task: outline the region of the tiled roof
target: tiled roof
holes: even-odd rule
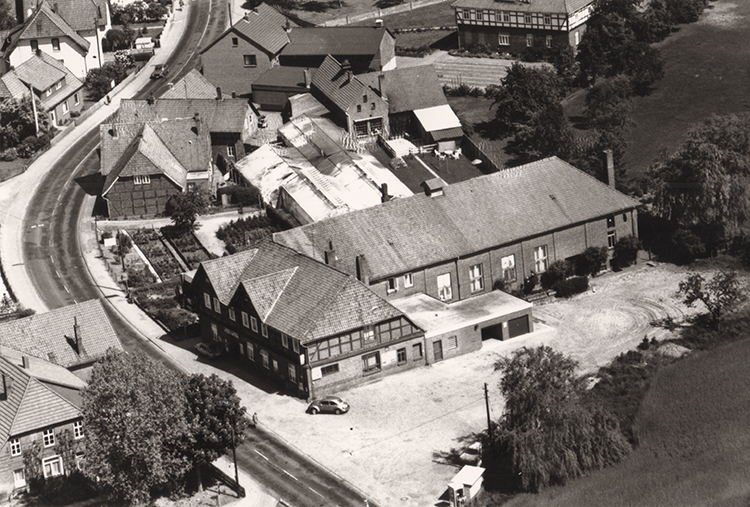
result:
[[[265,324],[271,327],[305,342],[401,316],[401,312],[350,276],[280,245],[270,242],[264,242],[254,249],[230,256],[203,262],[196,278],[203,269],[218,296],[226,305],[239,293],[246,294]]]
[[[217,95],[216,87],[209,81],[196,69],[193,69],[181,79],[175,83],[173,87],[160,96],[161,99],[216,99]]]
[[[34,378],[30,373],[10,359],[0,355],[0,371],[5,378],[9,391],[7,399],[0,402],[0,445],[5,445],[10,437],[53,426],[77,419],[81,417],[80,407],[71,402],[69,398],[58,393],[56,388]]]
[[[61,69],[48,63],[41,55],[34,55],[16,67],[15,71],[20,80],[25,83],[32,85],[34,89],[41,92],[45,91],[59,81],[66,77],[66,73]]]
[[[381,42],[386,35],[388,29],[382,28],[355,26],[338,26],[336,27],[300,27],[292,29],[289,34],[290,44],[283,48],[281,55],[286,56],[331,55],[353,55],[374,56],[379,54]]]
[[[374,90],[380,90],[382,78],[382,94],[387,98],[390,114],[417,110],[445,104],[448,104],[434,67],[430,64],[421,66],[398,68],[390,71],[361,74],[357,76],[361,81],[367,84]]]
[[[289,41],[286,30],[287,22],[292,27],[296,25],[272,7],[262,2],[255,10],[249,11],[236,23],[200,52],[204,53],[216,43],[230,33],[235,33],[256,44],[272,55],[276,55]]]
[[[107,0],[53,0],[53,4],[58,14],[62,18],[76,31],[84,31],[93,30],[95,17],[100,28],[106,25],[107,4]]]
[[[354,102],[359,101],[366,86],[359,78],[349,71],[342,70],[342,65],[333,57],[328,55],[315,73],[312,78],[312,86],[317,89],[321,93],[337,107],[345,112]]]
[[[253,87],[264,86],[305,88],[305,70],[311,75],[316,71],[313,69],[307,69],[300,67],[288,67],[278,66],[270,69],[265,72],[256,80],[252,83]]]
[[[38,10],[30,17],[25,24],[25,28],[20,37],[21,40],[36,39],[48,37],[59,37],[64,36],[70,38],[72,42],[80,47],[84,53],[88,52],[90,45],[88,41],[77,33],[75,29],[51,9],[47,2],[43,1],[40,5]],[[93,29],[93,16],[92,18],[91,29]]]
[[[527,1],[521,0],[503,0],[501,3],[496,0],[459,0],[450,5],[453,7],[466,8],[487,9],[503,11],[528,12],[551,13],[564,13],[571,14],[580,9],[590,4],[594,4],[594,0],[531,0]]]
[[[555,157],[443,187],[444,196],[415,195],[275,234],[273,240],[317,259],[323,259],[325,246],[332,242],[339,260],[337,267],[354,275],[356,256],[365,255],[372,279],[382,279],[503,245],[515,243],[526,238],[593,220],[636,207],[638,202]]]
[[[442,129],[429,132],[432,138],[435,142],[447,139],[452,139],[461,138],[464,134],[462,127],[452,127],[450,128]]]
[[[153,105],[149,105],[147,100],[126,99],[121,101],[119,109],[113,116],[118,123],[133,123],[149,121],[160,121],[164,119],[178,119],[193,118],[196,113],[207,123],[209,131],[213,133],[242,133],[247,126],[246,121],[250,110],[250,106],[246,99],[227,99],[223,100],[209,99],[156,99]]]
[[[28,88],[20,81],[14,71],[10,71],[0,77],[0,99],[19,99],[29,92]]]
[[[20,319],[0,324],[0,344],[32,356],[69,368],[90,364],[104,355],[109,348],[122,349],[121,344],[99,300],[95,299]],[[78,322],[81,349],[76,352],[74,325]]]

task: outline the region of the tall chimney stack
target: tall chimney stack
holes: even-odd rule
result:
[[[222,94],[221,87],[216,87],[216,96],[217,100],[222,100]]]
[[[195,114],[194,112],[194,118],[196,133],[198,135],[200,135],[200,123],[201,125],[200,118],[200,114],[196,112]]]
[[[80,335],[80,330],[79,325],[77,321],[77,317],[74,316],[74,338],[77,355],[82,355],[82,338]]]
[[[24,369],[28,369],[29,367],[29,357],[25,355],[23,355],[22,358],[22,366]]]
[[[308,69],[304,69],[303,71],[304,81],[304,85],[306,89],[309,89],[311,85],[311,81],[310,70]]]
[[[332,241],[329,241],[328,248],[324,253],[324,260],[326,264],[332,267],[337,267],[337,262],[338,260]]]
[[[381,203],[385,203],[390,201],[392,197],[388,193],[388,187],[387,183],[382,183],[381,186]]]
[[[357,279],[363,283],[364,285],[369,286],[369,268],[364,254],[355,257],[355,261],[356,275]]]
[[[605,156],[605,166],[607,174],[607,183],[610,187],[615,188],[615,171],[613,157],[613,151],[610,149],[608,149],[603,152]]]

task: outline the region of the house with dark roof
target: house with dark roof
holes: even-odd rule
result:
[[[0,77],[0,99],[5,98],[19,99],[28,94],[30,87],[47,113],[51,124],[56,126],[64,124],[70,117],[72,113],[81,111],[83,107],[83,91],[84,83],[60,62],[40,50],[35,55],[26,60],[6,74]]]
[[[458,28],[459,47],[468,48],[476,44],[482,44],[504,52],[519,54],[530,48],[539,49],[550,49],[556,44],[568,44],[575,47],[579,44],[585,30],[587,21],[594,12],[595,0],[505,0],[501,2],[494,0],[458,0],[452,4]]]
[[[310,92],[311,77],[315,69],[300,67],[281,67],[277,66],[265,71],[252,85],[252,101],[265,111],[281,111],[285,109],[289,98],[296,95]]]
[[[189,73],[171,86],[172,87],[160,96],[161,99],[220,99],[224,98],[218,94],[222,93],[196,69],[192,69]]]
[[[0,358],[0,500],[7,501],[16,493],[27,488],[26,467],[24,461],[24,451],[38,445],[41,472],[44,478],[59,476],[81,467],[85,456],[85,432],[83,424],[81,391],[86,383],[61,366],[27,355],[9,357],[4,353]]]
[[[387,136],[390,131],[389,126],[389,103],[380,95],[380,90],[372,85],[370,80],[361,80],[353,71],[347,61],[340,62],[332,56],[328,55],[312,77],[311,86],[311,94],[330,110],[337,122],[344,126],[348,133],[360,137],[367,137],[381,135]]]
[[[424,364],[424,332],[399,310],[352,276],[278,244],[264,242],[251,249],[229,256],[203,262],[195,273],[185,277],[184,291],[193,310],[199,314],[203,339],[219,342],[249,370],[265,376],[272,383],[297,396],[309,399]]]
[[[464,339],[472,349],[485,337],[510,338],[532,330],[531,308],[519,306],[494,289],[499,283],[511,288],[518,287],[531,272],[542,274],[556,260],[568,260],[574,264],[585,249],[592,246],[613,248],[618,238],[638,234],[636,201],[556,157],[547,159],[450,185],[438,180],[427,181],[425,193],[394,200],[275,234],[275,241],[358,278],[377,294],[395,305],[421,326],[433,341],[443,354],[448,339],[457,336],[459,350]],[[475,320],[460,326],[451,316],[473,315]],[[443,315],[447,320],[447,332],[439,322]],[[471,311],[457,311],[467,306]]]
[[[118,110],[111,118],[111,123],[129,123],[156,122],[171,119],[182,119],[199,117],[206,124],[210,137],[212,161],[223,169],[219,158],[220,154],[225,160],[233,162],[245,156],[246,151],[245,146],[258,128],[258,117],[246,99],[228,98],[218,91],[213,99],[183,99],[179,98],[169,99],[123,99]]]
[[[195,118],[133,123],[112,123],[100,125],[101,157],[101,171],[104,178],[102,196],[106,201],[110,218],[156,216],[164,213],[167,203],[172,196],[190,191],[200,191],[207,194],[213,190],[213,168],[209,133],[205,122],[197,114]]]
[[[261,75],[269,69],[277,65],[280,52],[289,43],[288,30],[295,24],[268,4],[262,3],[254,9],[246,12],[245,16],[218,37],[201,51],[202,71],[206,78],[225,93],[235,93],[241,97],[248,97],[251,93],[251,85]]]

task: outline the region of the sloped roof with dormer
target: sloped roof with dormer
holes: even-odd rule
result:
[[[286,28],[297,26],[285,16],[267,4],[262,3],[254,9],[247,12],[241,19],[202,50],[201,53],[205,53],[216,43],[232,33],[236,34],[254,43],[272,55],[276,55],[289,43],[289,39]]]
[[[196,69],[192,69],[191,71],[178,81],[171,88],[161,95],[160,99],[217,99],[217,88],[209,81]]]
[[[24,40],[45,38],[52,37],[68,37],[73,43],[77,45],[84,54],[88,52],[90,44],[85,38],[78,34],[74,28],[59,15],[53,11],[46,1],[43,1],[37,10],[25,23],[25,27],[18,40]],[[93,16],[92,19],[91,28],[93,30]]]
[[[403,316],[401,312],[371,291],[356,279],[329,266],[309,258],[281,245],[270,242],[263,242],[255,248],[234,255],[202,262],[194,281],[203,272],[220,300],[227,306],[234,299],[246,296],[260,317],[262,322],[271,327],[300,340],[304,343],[342,332]]]
[[[371,90],[368,86],[349,70],[345,70],[343,65],[331,55],[327,55],[323,62],[312,77],[311,86],[342,111],[346,111],[355,103],[360,101],[364,90]],[[373,88],[372,92],[377,92]]]
[[[529,164],[445,186],[441,196],[414,195],[274,234],[274,241],[317,259],[323,259],[325,247],[332,241],[339,261],[336,267],[355,275],[355,258],[364,254],[373,280],[378,280],[501,246],[516,243],[524,239],[573,226],[635,208],[640,203],[556,157],[552,157]]]
[[[437,106],[444,105],[448,103],[435,69],[433,65],[423,65],[419,66],[399,68],[387,71],[361,74],[356,77],[371,88],[378,91],[387,99],[390,113],[394,114]]]

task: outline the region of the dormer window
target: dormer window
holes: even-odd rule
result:
[[[59,81],[55,84],[55,90],[59,90],[61,89],[63,84],[63,80]]]

